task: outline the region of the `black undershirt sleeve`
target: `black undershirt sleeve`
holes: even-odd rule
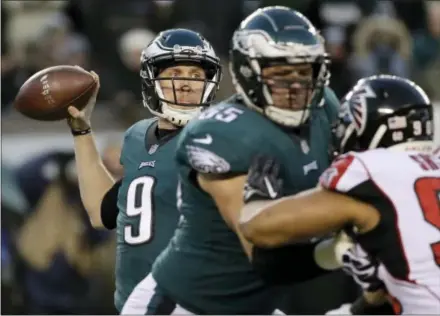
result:
[[[257,272],[267,283],[276,285],[289,284],[295,282],[300,282],[312,279],[330,272],[319,267],[316,263],[314,257],[314,249],[319,242],[309,243],[294,244],[277,248],[266,248],[254,247],[252,263],[254,268]]]
[[[122,182],[122,180],[119,180],[110,188],[104,196],[101,205],[101,220],[105,228],[111,230],[116,228],[116,221],[119,211],[117,206],[118,192]]]

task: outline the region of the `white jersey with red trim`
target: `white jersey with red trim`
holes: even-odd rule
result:
[[[385,149],[376,149],[360,153],[351,153],[341,156],[321,175],[320,184],[325,188],[346,194],[374,206],[381,214],[380,224],[371,232],[354,238],[366,251],[380,262],[379,277],[385,284],[394,304],[395,311],[407,314],[428,313],[440,314],[440,154],[430,155],[413,152],[398,152]]]

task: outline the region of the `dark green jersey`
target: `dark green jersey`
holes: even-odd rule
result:
[[[253,158],[258,154],[266,154],[275,157],[282,165],[286,191],[288,195],[316,186],[319,176],[329,165],[328,149],[331,138],[331,122],[336,116],[336,104],[328,104],[312,112],[309,125],[303,135],[289,134],[259,113],[239,103],[233,101],[221,103],[208,109],[184,128],[179,138],[177,148],[177,158],[180,177],[180,191],[179,206],[182,216],[172,241],[157,259],[153,267],[153,276],[163,291],[179,304],[195,313],[214,314],[270,314],[274,308],[276,298],[255,273],[244,252],[237,236],[225,223],[210,196],[198,188],[195,179],[195,172],[234,174],[246,174]]]
[[[159,141],[156,136],[157,119],[151,119],[138,122],[126,131],[121,157],[121,162],[124,168],[124,174],[118,196],[117,241],[116,280],[115,305],[119,311],[135,286],[150,273],[151,267],[158,254],[165,248],[173,234],[176,227],[179,215],[176,205],[177,171],[174,156],[177,140],[176,133],[169,134]]]

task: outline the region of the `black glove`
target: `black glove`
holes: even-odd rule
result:
[[[282,197],[283,182],[279,175],[280,169],[280,165],[272,158],[265,156],[257,156],[249,168],[247,180],[244,189],[244,202],[247,203],[251,201],[260,200],[276,199]]]

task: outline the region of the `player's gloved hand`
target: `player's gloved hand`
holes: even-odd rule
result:
[[[342,257],[343,269],[347,274],[351,275],[357,284],[361,286],[364,291],[374,292],[385,287],[382,281],[378,278],[378,263],[369,256],[359,245],[355,244],[353,247],[349,248],[343,253]]]
[[[252,163],[248,172],[248,175],[244,190],[244,202],[247,203],[251,201],[259,200],[276,199],[282,196],[283,182],[279,175],[280,167],[278,163],[272,158],[265,156],[257,156]]]
[[[69,126],[70,126],[71,130],[74,135],[79,135],[86,134],[90,132],[91,124],[91,117],[96,101],[100,86],[99,76],[95,72],[91,71],[91,74],[94,78],[97,84],[94,92],[88,103],[83,110],[79,110],[73,106],[68,106],[68,112],[70,116],[67,120]]]

